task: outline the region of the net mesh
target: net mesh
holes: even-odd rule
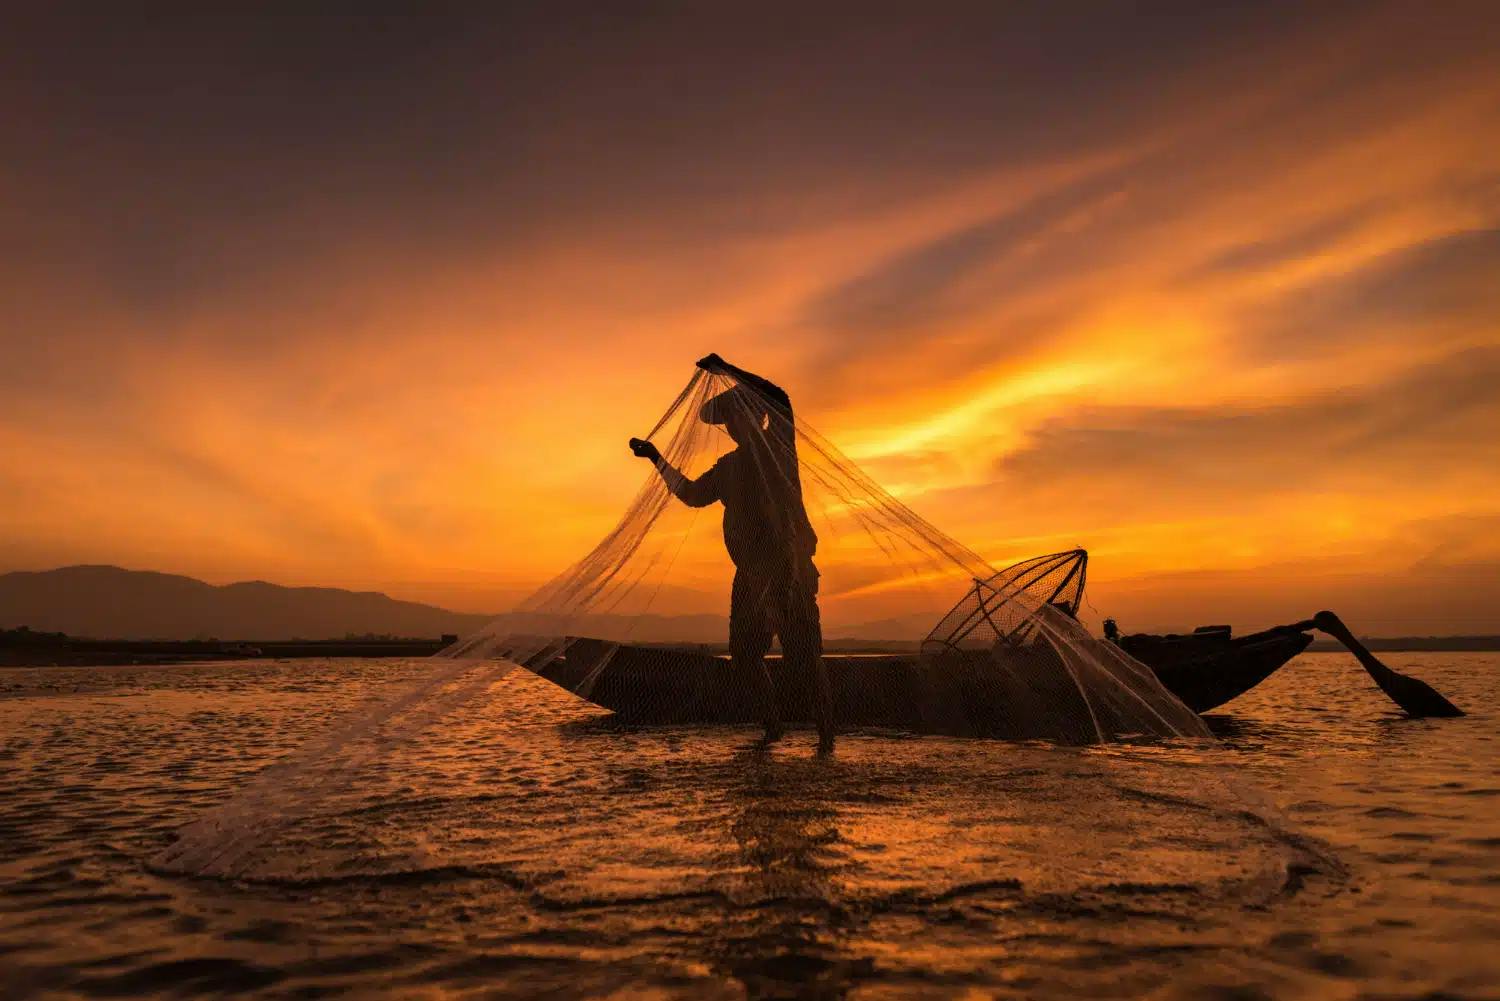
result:
[[[381,694],[254,778],[227,801],[191,822],[152,862],[160,871],[246,878],[358,873],[449,858],[450,849],[381,847],[390,825],[363,828],[372,811],[401,798],[379,782],[413,783],[405,769],[437,752],[439,726],[465,748],[510,732],[515,740],[493,766],[509,776],[536,754],[535,726],[568,716],[537,693],[561,689],[638,724],[746,724],[807,721],[840,733],[867,728],[1089,744],[1137,735],[1206,737],[1207,729],[1148,669],[1112,644],[1091,637],[1075,618],[1083,591],[1087,557],[1077,550],[1026,561],[1000,571],[916,514],[793,413],[783,393],[762,381],[699,370],[647,435],[661,453],[618,522],[591,551],[512,611],[448,648],[394,695]],[[497,842],[515,848],[534,835],[513,830],[499,811]],[[419,782],[451,782],[451,760]],[[528,671],[557,687],[518,683]],[[461,823],[454,836],[478,837]]]

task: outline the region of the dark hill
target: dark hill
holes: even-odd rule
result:
[[[314,587],[285,587],[257,580],[218,586],[184,576],[106,566],[83,565],[38,572],[13,572],[0,575],[0,629],[28,625],[32,630],[63,632],[72,636],[131,639],[184,639],[198,637],[265,640],[340,637],[350,634],[384,634],[420,637],[469,632],[488,621],[490,616],[459,613],[423,604],[393,599],[381,593]]]

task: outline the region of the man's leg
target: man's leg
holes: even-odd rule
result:
[[[764,722],[767,742],[781,738],[782,728],[773,685],[764,657],[770,646],[772,635],[768,625],[766,608],[771,584],[765,577],[736,571],[732,587],[729,632],[731,662],[736,675],[749,685],[757,714]]]
[[[810,563],[795,574],[786,591],[779,632],[786,670],[812,677],[814,700],[814,717],[820,737],[820,750],[832,750],[835,732],[831,685],[826,665],[823,660],[820,616],[816,598],[818,583],[817,572]]]

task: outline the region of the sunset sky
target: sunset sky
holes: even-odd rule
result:
[[[907,4],[904,11],[628,4],[464,18],[7,17],[0,77],[0,333],[5,348],[0,418],[0,571],[103,562],[200,576],[373,589],[466,610],[500,610],[588,549],[617,519],[645,475],[624,439],[648,430],[708,350],[777,380],[811,422],[920,513],[997,564],[1078,544],[1091,550],[1090,601],[1132,627],[1289,621],[1331,606],[1362,632],[1500,632],[1500,5],[1489,4]]]

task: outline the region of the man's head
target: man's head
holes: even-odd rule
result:
[[[743,445],[753,441],[764,432],[767,414],[765,408],[753,394],[738,386],[734,386],[709,399],[701,408],[700,419],[706,423],[723,425],[726,431],[735,442]]]

